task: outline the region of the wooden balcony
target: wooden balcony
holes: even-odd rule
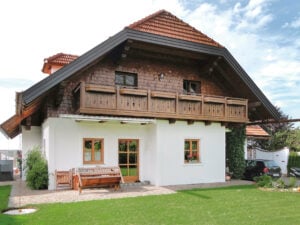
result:
[[[140,89],[122,88],[111,86],[106,86],[81,83],[79,88],[80,92],[79,105],[79,112],[80,114],[124,116],[175,119],[198,120],[205,121],[239,122],[243,123],[248,121],[248,100],[221,96],[192,95],[188,95],[177,93],[155,91]]]

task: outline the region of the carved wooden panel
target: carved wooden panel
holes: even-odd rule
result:
[[[126,110],[143,111],[147,111],[147,98],[142,96],[124,95],[120,95],[119,98],[119,104],[118,108],[121,110]]]
[[[174,113],[175,113],[176,108],[175,103],[175,99],[156,98],[152,98],[151,101],[151,111],[156,112]]]
[[[204,103],[204,114],[205,116],[209,116],[213,118],[214,117],[224,117],[225,115],[225,108],[224,104],[214,103],[210,102],[208,103]]]
[[[116,95],[114,94],[100,93],[86,92],[86,96],[85,101],[84,103],[85,107],[97,108],[108,109],[112,109],[116,108]]]
[[[179,106],[179,113],[182,114],[183,114],[200,115],[201,113],[201,102],[192,101],[188,100],[190,101],[180,101]]]
[[[227,108],[227,116],[233,118],[245,118],[246,114],[246,108],[245,106],[233,105],[228,105]]]

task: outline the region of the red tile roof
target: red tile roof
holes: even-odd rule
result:
[[[52,56],[44,59],[44,63],[43,65],[42,72],[50,74],[51,72],[51,67],[54,66],[58,67],[62,67],[68,64],[78,58],[78,56],[76,55],[67,54],[63,53],[59,53],[57,54]]]
[[[223,47],[222,45],[210,38],[206,35],[196,29],[165,10],[161,10],[136,22],[127,27],[136,30],[169,37],[199,43],[219,47]]]
[[[247,126],[246,127],[246,136],[249,137],[265,138],[269,138],[270,136],[265,130],[258,125],[249,125]]]
[[[52,56],[44,59],[44,63],[49,63],[57,65],[66,65],[73,61],[74,60],[78,58],[78,56],[76,55],[67,54],[63,53],[59,53],[57,54]]]

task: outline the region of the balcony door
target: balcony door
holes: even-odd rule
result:
[[[139,180],[139,140],[137,139],[119,139],[118,147],[119,161],[119,166],[121,170],[123,178],[125,182],[135,182]]]

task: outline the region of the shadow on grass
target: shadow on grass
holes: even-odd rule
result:
[[[255,185],[240,185],[236,186],[231,186],[223,187],[205,188],[198,188],[187,190],[185,190],[177,191],[183,194],[185,194],[193,196],[204,199],[211,199],[213,198],[209,196],[204,194],[205,191],[218,191],[235,190],[241,190],[256,189]]]

